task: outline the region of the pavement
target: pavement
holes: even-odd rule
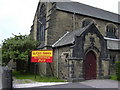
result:
[[[77,88],[87,88],[85,89],[89,88],[87,89],[92,88],[93,88],[93,87],[82,84],[78,82],[74,83],[70,83],[58,85],[47,86],[35,87],[38,88],[74,88],[72,89]]]
[[[68,82],[46,82],[48,83],[42,82],[37,82],[25,84],[14,84],[13,87],[16,88],[112,88],[110,89],[114,88],[118,88],[119,87],[119,90],[120,90],[120,89],[119,85],[120,87],[120,82],[113,80],[106,79],[104,80],[87,80],[85,81],[72,83]]]
[[[112,80],[107,79],[103,80],[89,80],[81,82],[79,83],[83,84],[96,88],[118,88],[120,86],[120,82],[119,82],[115,80]]]
[[[16,88],[32,88],[36,87],[47,86],[58,85],[67,84],[69,82],[32,82],[34,83],[21,84],[13,84],[13,87]]]

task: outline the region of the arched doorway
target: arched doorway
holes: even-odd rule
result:
[[[90,51],[86,54],[84,62],[84,67],[85,79],[88,80],[92,79],[96,79],[96,56],[94,52],[92,51]]]

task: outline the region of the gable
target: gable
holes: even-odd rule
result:
[[[85,31],[84,32],[80,34],[78,33],[75,38],[75,45],[73,47],[73,57],[82,58],[84,58],[85,52],[89,51],[90,50],[95,50],[98,54],[99,52],[104,54],[101,55],[101,58],[106,58],[107,56],[107,52],[106,54],[107,50],[107,42],[99,31],[94,24],[95,23],[90,23],[87,27]]]
[[[87,29],[85,28],[89,28],[87,27],[85,27],[71,32],[69,32],[65,34],[56,42],[51,46],[54,47],[59,47],[67,45],[71,45],[74,44],[75,38],[75,37],[78,33],[81,34]]]
[[[87,29],[81,34],[78,33],[76,36],[86,37],[84,36],[90,32],[92,34],[96,34],[97,36],[98,37],[103,40],[104,40],[104,38],[100,32],[96,27],[94,23],[93,22],[91,23],[87,26],[89,28],[85,28]]]
[[[64,35],[62,36],[64,37],[62,37],[56,42],[51,46],[54,47],[59,47],[67,45],[73,45],[75,41],[75,37],[78,36],[82,37],[86,34],[88,33],[86,32],[90,32],[89,31],[94,29],[95,30],[91,32],[94,32],[99,35],[100,38],[105,39],[103,37],[97,29],[95,25],[93,24],[95,23],[90,23],[89,25],[85,27],[74,31],[69,33],[67,33]]]

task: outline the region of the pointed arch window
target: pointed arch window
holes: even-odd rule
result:
[[[92,22],[94,22],[90,19],[87,19],[83,20],[82,24],[82,28],[85,27]]]
[[[46,22],[46,8],[44,4],[43,4],[40,9],[40,11],[38,15],[38,21],[37,19],[38,24],[37,29],[37,40],[40,41],[45,41],[45,36]]]
[[[116,34],[117,28],[112,24],[108,24],[106,27],[106,37],[113,38],[117,38]]]

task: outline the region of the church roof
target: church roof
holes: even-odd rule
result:
[[[87,26],[83,28],[73,31],[69,33],[68,32],[64,35],[62,35],[64,36],[60,38],[57,42],[52,45],[52,47],[56,47],[68,45],[74,44],[75,38],[76,35],[77,37],[79,33],[80,36],[85,30],[91,26],[91,24],[94,24],[92,23]]]
[[[78,36],[82,35],[84,32],[85,31],[91,27],[93,27],[91,26],[95,24],[94,23],[90,23],[89,25],[83,28],[81,28],[79,29],[68,33],[67,31],[67,33],[62,36],[64,37],[62,37],[56,42],[51,46],[53,47],[58,47],[70,45],[74,45],[75,37]],[[107,48],[111,50],[120,50],[120,39],[114,39],[105,37],[103,38],[107,40]]]
[[[107,40],[107,48],[111,50],[120,50],[120,39],[114,39],[105,37],[103,38]]]
[[[118,16],[120,15],[107,11],[97,8],[83,4],[76,2],[57,2],[56,4],[56,8],[59,10],[65,11],[78,14],[84,15],[92,17],[101,19],[111,21],[116,23],[120,23],[119,19],[118,21]]]

